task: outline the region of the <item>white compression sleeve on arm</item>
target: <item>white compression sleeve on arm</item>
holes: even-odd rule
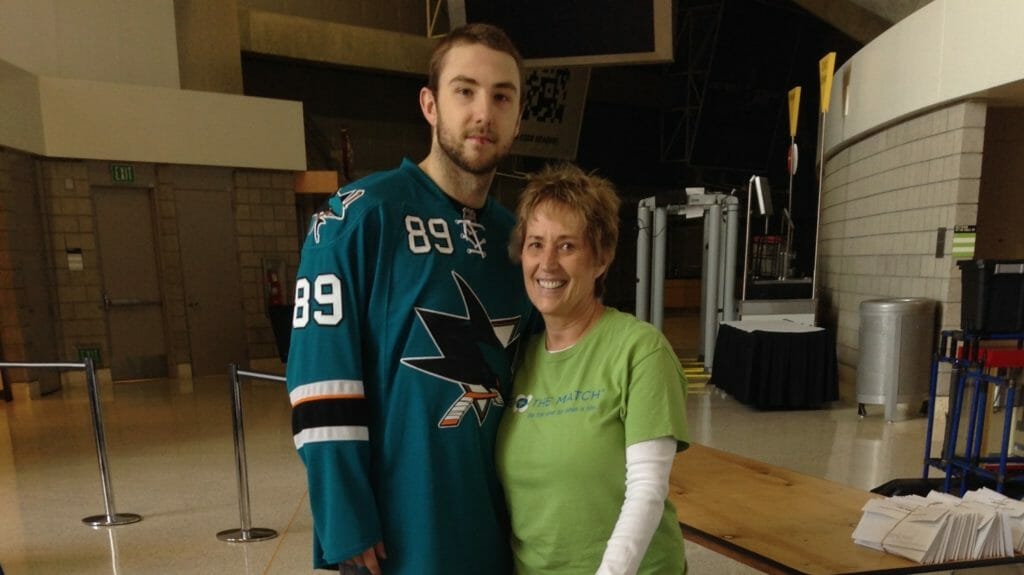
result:
[[[678,442],[672,437],[667,436],[630,445],[626,450],[626,483],[625,498],[617,521],[608,542],[596,575],[634,575],[637,570],[663,514],[664,504],[668,491],[668,481]]]

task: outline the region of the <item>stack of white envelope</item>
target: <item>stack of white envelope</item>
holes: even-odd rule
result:
[[[904,557],[922,564],[1013,556],[1015,550],[1024,550],[1024,504],[987,489],[969,493],[964,499],[933,491],[925,497],[915,495],[873,499],[868,501],[862,509],[864,513],[852,536],[855,543]]]
[[[980,502],[996,508],[1003,514],[1004,522],[1009,522],[1014,551],[1024,554],[1024,501],[1013,499],[988,488],[983,488],[965,493],[964,500]]]

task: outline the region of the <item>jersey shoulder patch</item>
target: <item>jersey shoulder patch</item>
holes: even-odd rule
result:
[[[359,227],[366,215],[383,206],[406,201],[414,195],[414,184],[402,168],[379,172],[369,175],[339,189],[311,219],[306,244],[316,246],[326,244],[343,234],[343,230],[350,230],[355,227]]]
[[[312,237],[313,242],[318,245],[321,241],[324,229],[330,222],[339,223],[345,220],[350,206],[365,195],[365,189],[358,188],[350,190],[341,189],[327,202],[325,206],[313,215],[308,234]]]

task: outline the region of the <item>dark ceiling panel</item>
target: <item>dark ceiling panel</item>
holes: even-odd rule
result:
[[[530,59],[587,56],[629,53],[650,52],[654,50],[653,4],[650,0],[589,0],[585,2],[565,2],[546,0],[464,0],[467,22],[487,22],[501,26],[515,41],[524,58]]]
[[[786,131],[787,105],[787,91],[800,81],[794,67],[796,53],[806,29],[812,22],[806,15],[764,3],[745,0],[726,3],[718,38],[719,45],[711,67],[692,157],[694,164],[760,171],[767,170],[779,130]]]

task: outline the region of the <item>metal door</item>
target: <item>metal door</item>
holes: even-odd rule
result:
[[[225,374],[229,363],[245,365],[248,359],[244,328],[243,302],[230,190],[176,190],[175,195],[190,347],[193,375]]]
[[[110,366],[112,379],[121,380],[163,377],[168,376],[168,366],[165,325],[154,229],[153,204],[150,190],[134,188],[112,188],[94,187],[93,199],[95,208],[99,256],[103,286],[103,300],[107,317],[110,342]]]

